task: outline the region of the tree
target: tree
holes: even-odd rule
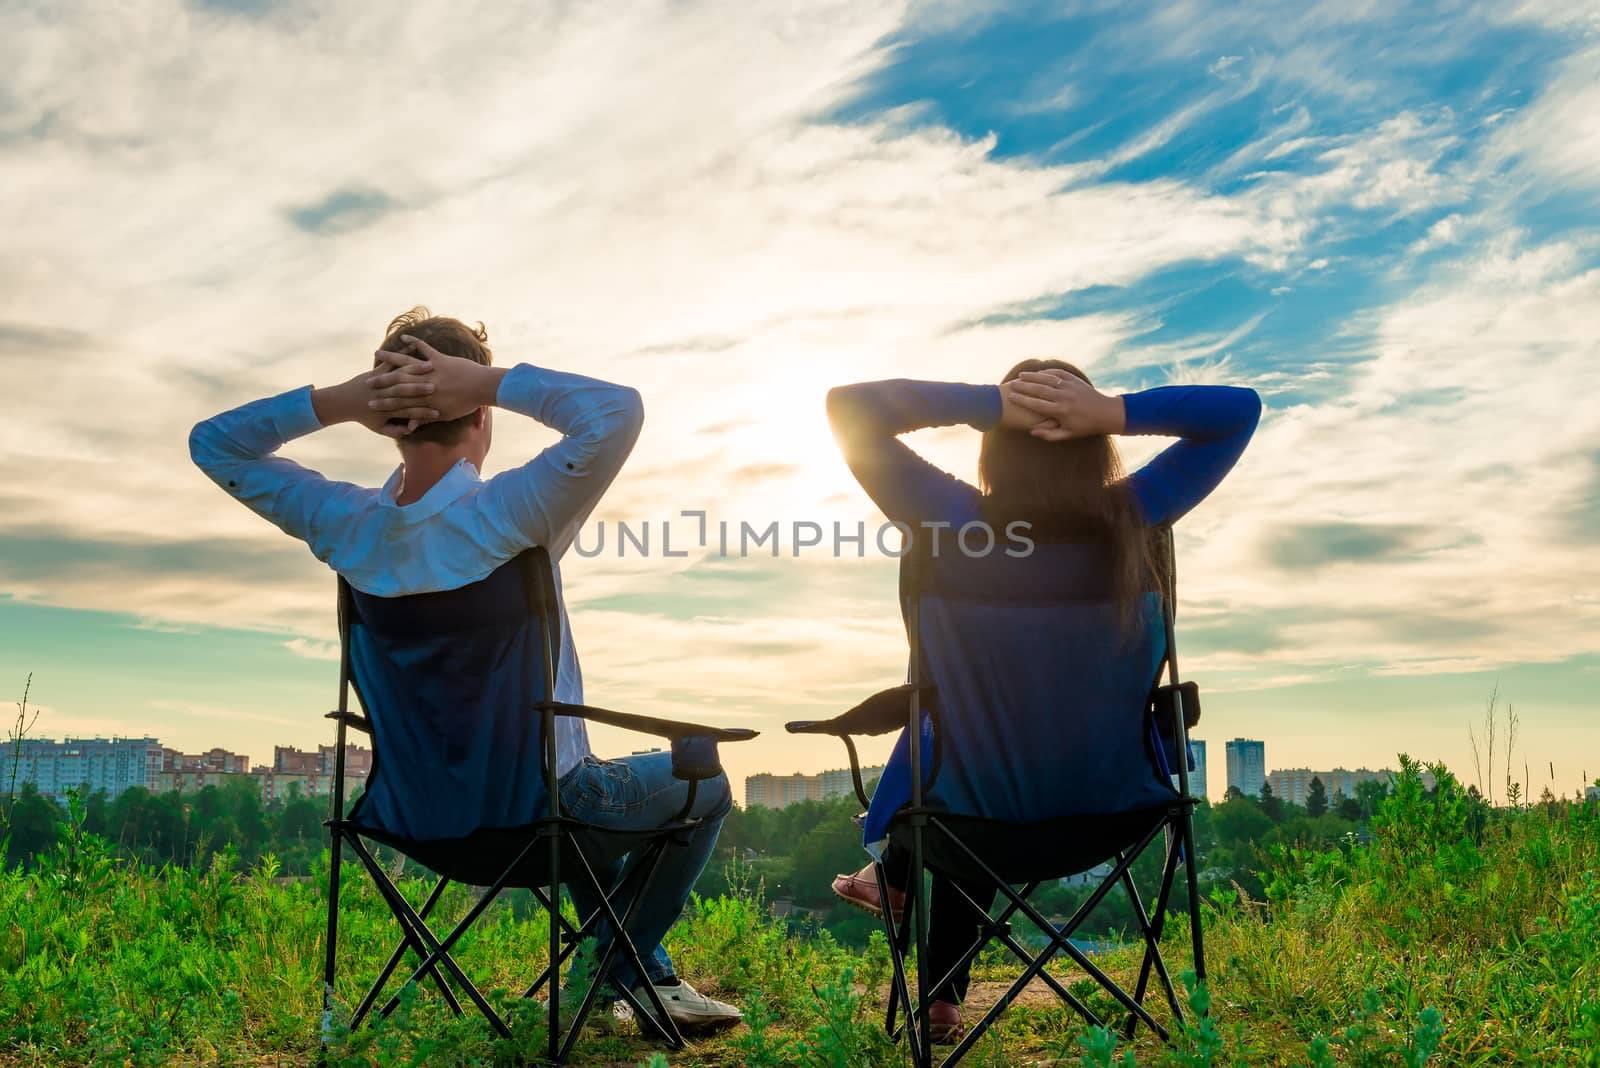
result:
[[[835,902],[831,888],[835,875],[860,869],[865,858],[860,830],[846,818],[821,823],[813,827],[795,842],[790,855],[793,861],[789,894],[797,903],[811,907],[831,907]]]
[[[1220,864],[1238,866],[1247,863],[1255,844],[1264,840],[1273,830],[1272,822],[1251,799],[1242,796],[1228,801],[1211,809],[1210,827],[1220,852],[1226,853],[1227,858],[1215,858]]]
[[[1285,814],[1282,801],[1276,797],[1269,783],[1264,782],[1259,793],[1261,809],[1273,823],[1281,823]]]
[[[1371,819],[1390,792],[1387,783],[1377,778],[1356,783],[1356,798],[1360,806],[1360,814],[1363,819]]]
[[[33,782],[25,781],[14,799],[5,805],[8,852],[0,861],[19,867],[29,865],[37,855],[48,850],[56,841],[56,825],[63,817],[62,809],[53,799],[40,793]]]
[[[1308,815],[1313,818],[1320,817],[1328,811],[1328,799],[1324,783],[1319,776],[1313,776],[1310,782],[1307,794],[1306,806]]]
[[[315,801],[296,795],[279,805],[274,812],[275,822],[275,842],[281,845],[308,845],[316,850],[321,848],[325,834],[322,824],[322,809]]]

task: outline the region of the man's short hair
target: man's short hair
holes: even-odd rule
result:
[[[458,319],[433,315],[426,306],[417,306],[393,319],[389,325],[381,348],[387,351],[402,352],[407,351],[401,336],[408,335],[428,344],[443,354],[469,359],[485,365],[492,365],[492,352],[487,342],[487,333],[482,321],[474,329]],[[470,413],[454,420],[433,422],[418,427],[402,440],[408,442],[428,442],[448,446],[458,443],[471,423],[474,414]],[[402,424],[405,420],[390,420]]]

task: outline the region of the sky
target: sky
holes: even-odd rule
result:
[[[1394,766],[1398,752],[1447,764],[1501,797],[1508,768],[1474,769],[1471,744],[1494,688],[1519,719],[1512,777],[1566,795],[1600,774],[1600,405],[1600,4],[1575,0],[1486,3],[909,3],[331,4],[261,1],[102,3],[0,5],[0,189],[0,353],[10,410],[0,422],[0,696],[18,700],[30,671],[40,736],[153,735],[183,750],[224,746],[270,761],[272,745],[326,743],[336,681],[332,575],[301,546],[225,497],[189,463],[188,429],[221,409],[311,383],[335,384],[368,364],[390,318],[416,304],[486,326],[495,355],[637,386],[647,407],[642,438],[579,542],[606,551],[562,566],[589,701],[611,708],[761,729],[760,739],[724,749],[731,778],[843,766],[842,746],[783,734],[783,721],[831,715],[904,676],[892,559],[823,549],[739,558],[689,544],[697,523],[880,523],[836,453],[822,407],[830,385],[891,376],[992,383],[1022,357],[1070,358],[1111,393],[1193,381],[1251,385],[1266,405],[1257,436],[1227,482],[1178,527],[1182,668],[1202,685],[1213,797],[1223,790],[1223,741],[1264,738],[1268,767]],[[347,425],[292,442],[284,454],[335,477],[377,485],[397,463],[392,443]],[[954,428],[913,434],[912,444],[949,471],[974,475],[978,435]],[[503,416],[486,474],[514,466],[554,439],[552,431]],[[617,522],[654,526],[655,553],[617,555]],[[655,743],[599,729],[602,756]],[[1130,467],[1164,443],[1133,437],[1121,443]],[[662,523],[689,553],[659,553]]]

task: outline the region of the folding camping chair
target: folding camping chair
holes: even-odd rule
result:
[[[341,659],[336,748],[325,971],[323,1037],[329,1038],[334,1013],[341,860],[346,847],[369,873],[400,927],[400,942],[352,1012],[349,1026],[356,1029],[375,1010],[384,1017],[399,1005],[398,995],[378,1002],[408,952],[416,959],[407,982],[430,981],[458,1016],[463,996],[506,1038],[512,1031],[451,955],[456,943],[505,888],[527,888],[549,916],[550,960],[522,996],[533,997],[548,984],[548,1057],[564,1063],[618,953],[643,976],[646,969],[627,931],[662,856],[699,822],[689,816],[698,782],[721,773],[717,743],[752,738],[757,732],[680,723],[552,700],[562,648],[556,584],[548,553],[535,547],[476,583],[451,591],[387,599],[365,595],[339,580]],[[570,716],[667,738],[675,776],[688,781],[688,799],[677,817],[665,826],[632,834],[601,830],[562,815],[557,781],[556,716]],[[613,934],[569,1029],[561,1030],[561,965],[603,920]],[[437,873],[437,881],[419,910],[411,905],[377,861],[367,840],[392,848]],[[363,794],[345,812],[344,765],[347,728],[371,734],[376,757]],[[619,990],[642,1027],[677,1050],[684,1042],[650,983],[645,983],[649,1012],[631,990]],[[642,849],[632,907],[620,919],[611,905],[625,886],[599,886],[595,870]],[[426,923],[451,881],[487,889],[442,937]],[[573,882],[588,888],[601,905],[575,927],[560,913],[560,886]],[[364,714],[351,712],[346,694],[353,684]]]
[[[1126,1035],[1142,1022],[1165,1041],[1169,1033],[1143,1006],[1153,972],[1177,1020],[1183,1013],[1159,947],[1178,864],[1183,864],[1187,881],[1195,973],[1205,977],[1193,837],[1188,730],[1199,718],[1198,692],[1193,683],[1179,683],[1173,629],[1175,566],[1170,530],[1163,530],[1152,546],[1164,563],[1167,594],[1145,593],[1133,627],[1110,600],[1103,549],[1083,544],[1034,542],[1031,552],[1009,547],[969,558],[956,538],[922,536],[901,561],[901,600],[911,653],[908,684],[885,690],[833,720],[789,723],[789,732],[838,735],[847,747],[857,796],[868,806],[853,736],[906,730],[911,771],[908,795],[888,823],[888,846],[910,859],[904,924],[883,909],[894,969],[885,1028],[898,1039],[897,1012],[904,1012],[912,1061],[921,1068],[933,1065],[929,1011],[934,993],[995,940],[1025,965],[1022,974],[941,1063],[955,1064],[1035,977],[1093,1026],[1104,1022],[1045,968],[1059,953],[1071,959],[1127,1011]],[[925,869],[996,889],[998,911],[986,909],[957,887],[979,933],[958,965],[939,977],[929,974],[929,912],[922,880]],[[1070,938],[1107,894],[1120,883],[1129,895],[1145,947],[1135,991],[1127,992]],[[1086,872],[1108,861],[1112,868],[1065,924],[1054,925],[1028,901],[1043,881]],[[1165,859],[1153,906],[1147,912],[1131,867],[1165,832]],[[1044,949],[1031,953],[1010,929],[1019,913],[1044,935]],[[917,996],[913,998],[905,959],[915,935]],[[881,902],[890,900],[882,856],[874,864]]]

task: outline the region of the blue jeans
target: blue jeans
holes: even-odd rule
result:
[[[683,807],[690,783],[673,777],[669,752],[634,755],[610,762],[591,756],[562,776],[559,786],[562,814],[599,828],[626,831],[648,830],[668,824]],[[674,973],[673,964],[660,942],[679,915],[695,883],[711,855],[724,817],[732,806],[731,790],[725,774],[699,782],[690,816],[701,820],[685,844],[669,843],[628,931],[652,983]],[[596,866],[595,877],[606,891],[633,876],[643,858],[635,852],[609,864]],[[640,982],[633,964],[618,957],[613,960],[609,976],[612,985],[630,989]],[[567,885],[581,918],[589,916],[599,905],[590,888],[575,880]],[[609,923],[603,920],[596,931],[598,950],[603,953],[612,936]],[[619,920],[631,905],[632,887],[627,896],[618,895],[610,902]]]

